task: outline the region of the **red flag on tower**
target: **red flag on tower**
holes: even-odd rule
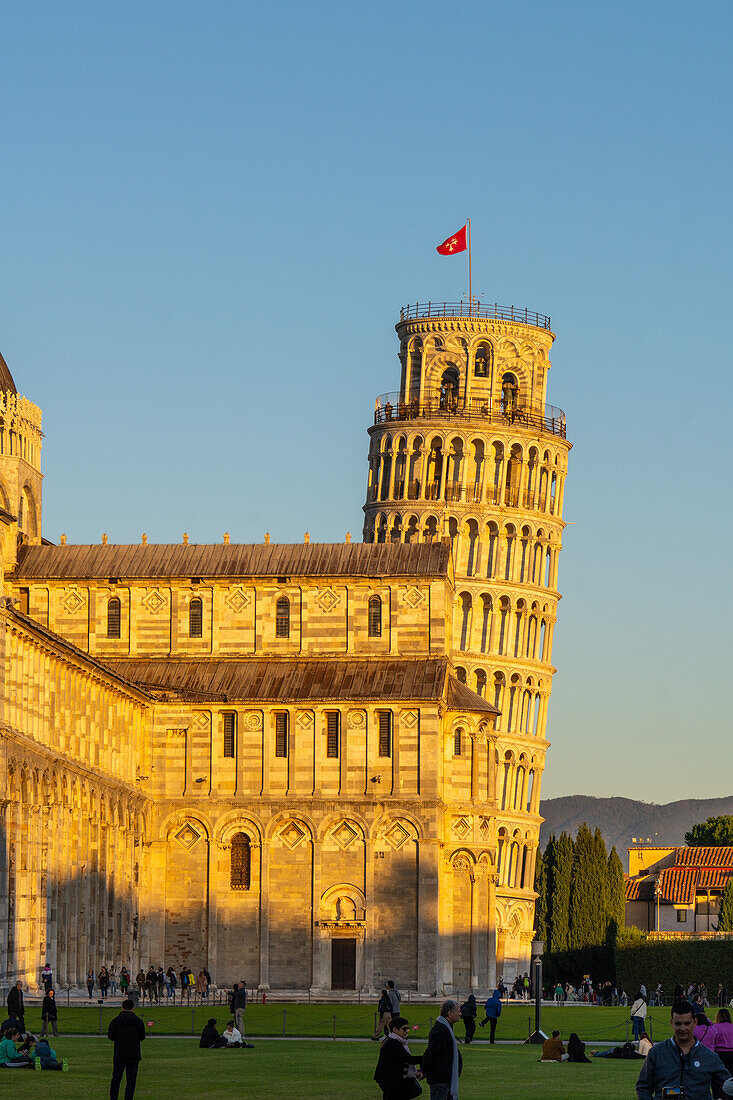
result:
[[[442,255],[451,255],[462,252],[467,250],[467,224],[463,224],[465,225],[436,248],[437,252]]]

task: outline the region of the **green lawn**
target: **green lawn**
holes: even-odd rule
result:
[[[345,1038],[364,1037],[374,1029],[374,1009],[366,1004],[320,1005],[271,1003],[249,1005],[245,1014],[245,1032],[251,1036],[331,1037],[336,1016],[336,1036]],[[565,1037],[574,1030],[585,1040],[593,1042],[621,1042],[627,1037],[628,1009],[587,1006],[567,1007],[544,1007],[542,1014],[542,1027],[548,1033],[556,1027]],[[139,1012],[146,1021],[152,1021],[151,1034],[198,1035],[210,1015],[222,1026],[229,1017],[228,1009],[221,1006],[186,1008],[160,1006],[146,1007]],[[66,1034],[100,1034],[100,1011],[98,1006],[65,1008],[62,1000],[59,1006],[59,1030]],[[534,1027],[534,1005],[511,1006],[505,1008],[499,1021],[497,1035],[499,1039],[523,1040]],[[408,1005],[403,1003],[403,1012],[413,1024],[420,1024],[419,1034],[425,1035],[438,1010],[436,1005]],[[657,1009],[650,1012],[654,1040],[668,1035],[668,1009]],[[40,1007],[26,1010],[26,1024],[33,1032],[40,1030]],[[110,1019],[119,1012],[119,1006],[101,1009],[101,1029],[104,1034]],[[455,1032],[462,1037],[463,1029],[459,1022]],[[477,1038],[482,1038],[486,1033],[477,1028]]]
[[[372,1077],[378,1054],[377,1043],[281,1042],[258,1041],[254,1050],[199,1050],[197,1040],[153,1038],[144,1044],[135,1100],[194,1095],[226,1100],[236,1097],[266,1097],[270,1100],[304,1098],[319,1100],[381,1100],[381,1095]],[[588,1065],[538,1064],[539,1048],[483,1046],[464,1049],[464,1071],[461,1082],[460,1100],[486,1100],[487,1095],[516,1100],[539,1097],[543,1100],[570,1100],[591,1095],[632,1099],[640,1062],[597,1060]],[[60,1039],[52,1043],[59,1054],[69,1057],[70,1073],[46,1073],[39,1082],[39,1074],[25,1070],[5,1070],[2,1079],[7,1085],[12,1074],[12,1100],[43,1096],[44,1100],[72,1100],[108,1094],[112,1047],[106,1039]],[[423,1043],[414,1040],[413,1050],[419,1053]],[[423,1096],[428,1100],[430,1091],[424,1086]]]

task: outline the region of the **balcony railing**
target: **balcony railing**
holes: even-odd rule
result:
[[[492,408],[486,400],[474,399],[469,406],[448,396],[420,402],[416,399],[408,402],[401,401],[399,392],[379,395],[375,403],[374,423],[399,422],[423,418],[428,419],[440,419],[449,418],[453,421],[518,427],[547,432],[566,439],[566,420],[564,411],[548,404],[537,410],[520,404]]]
[[[430,301],[403,306],[400,311],[400,321],[447,317],[461,317],[493,319],[518,322],[550,330],[550,317],[527,309],[513,306],[506,307],[501,305],[480,302],[475,299],[462,301],[455,303]]]

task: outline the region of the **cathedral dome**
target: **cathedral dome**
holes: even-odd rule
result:
[[[0,392],[4,392],[17,393],[17,391],[11,374],[1,354],[0,355]]]

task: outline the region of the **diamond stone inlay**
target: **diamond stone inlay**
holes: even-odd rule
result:
[[[247,608],[251,602],[250,596],[243,589],[239,588],[232,591],[227,597],[225,601],[228,607],[237,614]]]
[[[316,597],[316,601],[324,612],[331,612],[340,602],[340,597],[330,588],[323,591]]]
[[[175,837],[185,850],[190,850],[200,838],[200,834],[195,830],[191,824],[187,822],[175,835]]]
[[[398,821],[385,833],[385,838],[395,850],[399,849],[410,837],[408,830]]]
[[[342,821],[337,828],[333,831],[332,835],[339,847],[345,850],[357,839],[359,835],[357,830],[347,821]]]
[[[404,595],[404,602],[408,604],[408,606],[414,609],[425,600],[425,594],[419,589],[413,586],[406,591]]]
[[[84,604],[84,599],[77,591],[71,591],[63,602],[66,609],[72,614],[78,611]]]
[[[156,590],[152,590],[142,601],[142,603],[151,613],[156,614],[166,605],[166,599]]]
[[[306,834],[302,828],[295,822],[291,820],[280,833],[280,837],[283,841],[290,849],[294,848],[305,838]]]

